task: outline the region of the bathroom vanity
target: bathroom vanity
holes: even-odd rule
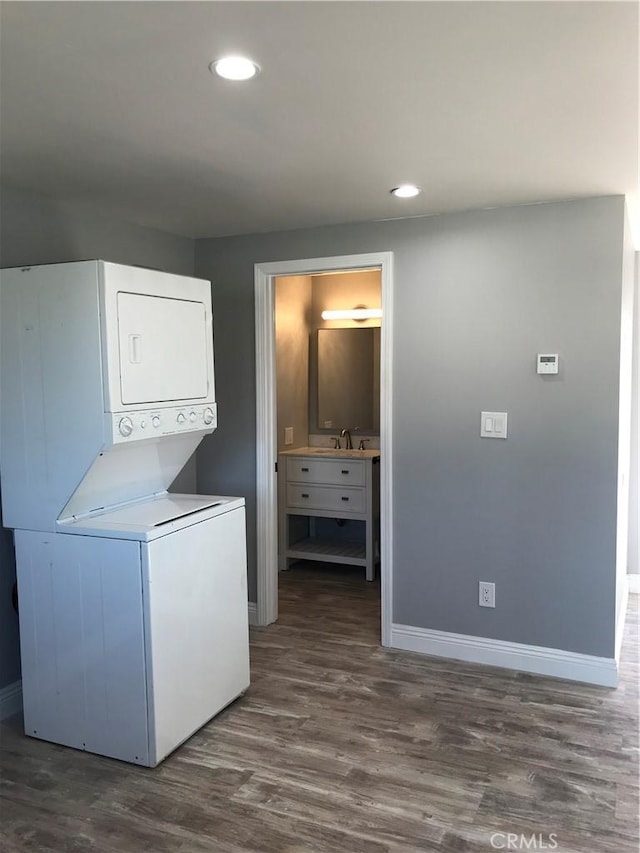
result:
[[[279,570],[287,569],[291,561],[302,559],[360,566],[364,567],[366,579],[371,582],[375,577],[375,566],[379,549],[379,450],[347,450],[305,447],[281,453],[279,459]]]

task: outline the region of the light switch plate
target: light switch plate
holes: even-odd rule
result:
[[[507,427],[508,413],[504,412],[481,412],[481,437],[506,439],[507,435]]]
[[[294,432],[293,427],[284,427],[284,444],[287,446],[293,444],[294,438]]]

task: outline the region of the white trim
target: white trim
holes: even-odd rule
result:
[[[380,386],[381,390],[380,409],[380,517],[381,612],[382,632],[381,641],[383,646],[390,647],[393,616],[393,546],[392,439],[393,412],[392,401],[392,366],[394,321],[393,316],[393,253],[385,253],[381,268],[381,301],[383,316],[381,327]]]
[[[15,714],[22,710],[22,693],[21,680],[18,680],[0,689],[0,721]]]
[[[628,592],[631,594],[640,594],[640,574],[630,574],[627,576],[628,580]]]
[[[561,650],[464,635],[397,624],[392,624],[392,647],[438,657],[448,658],[576,681],[608,687],[616,687],[618,682],[616,659],[599,657]]]
[[[273,275],[264,268],[272,265],[255,265],[256,382],[256,531],[257,551],[257,596],[256,625],[267,625],[277,620],[278,612],[277,569],[277,480],[275,472],[276,447],[275,352],[275,312]]]
[[[266,625],[276,620],[278,612],[277,523],[277,479],[275,473],[275,463],[277,456],[275,388],[275,326],[274,307],[275,277],[285,275],[309,275],[331,271],[345,271],[380,268],[383,316],[381,336],[381,407],[380,411],[381,485],[381,579],[382,645],[390,645],[392,614],[392,444],[391,439],[392,417],[392,371],[393,295],[392,252],[373,253],[255,264],[256,391],[256,426],[257,572],[257,596],[256,625]]]
[[[625,625],[628,603],[629,587],[628,576],[624,574],[622,581],[623,586],[622,597],[622,601],[618,610],[615,634],[615,658],[616,664],[619,664]]]
[[[248,622],[249,626],[255,626],[259,624],[257,620],[257,604],[254,602],[248,602]]]

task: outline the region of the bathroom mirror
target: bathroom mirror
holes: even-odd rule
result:
[[[376,327],[354,328],[319,329],[317,335],[317,425],[319,429],[336,431],[344,427],[370,433],[379,433],[380,361],[380,328]]]

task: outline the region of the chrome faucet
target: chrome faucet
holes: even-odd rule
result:
[[[340,437],[346,439],[345,445],[345,449],[349,450],[353,449],[352,441],[351,437],[350,432],[347,428],[342,428],[340,432]]]

